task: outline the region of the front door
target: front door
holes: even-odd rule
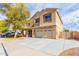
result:
[[[28,37],[32,37],[32,30],[28,30]]]

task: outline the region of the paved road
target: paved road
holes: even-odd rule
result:
[[[67,49],[69,49],[75,47],[79,47],[79,42],[78,41],[70,40],[61,40],[51,39],[47,39],[41,38],[43,39],[35,38],[27,38],[23,40],[18,40],[11,42],[3,42],[3,44],[9,56],[44,56],[51,55],[49,56],[56,55],[54,56],[58,55],[63,51]],[[1,49],[0,51],[3,51],[3,50],[1,46],[0,50]],[[2,52],[2,56],[3,55],[5,54]]]

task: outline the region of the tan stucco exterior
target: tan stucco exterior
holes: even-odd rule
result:
[[[64,31],[63,30],[63,24],[59,14],[57,10],[55,13],[55,17],[56,27],[56,35],[57,33],[56,38],[59,38],[60,32]]]
[[[38,12],[34,15],[32,16],[34,17],[31,17],[32,22],[29,27],[30,27],[30,28],[32,31],[32,37],[37,37],[48,38],[52,38],[56,39],[59,38],[60,32],[62,32],[63,28],[63,24],[59,14],[56,8],[47,8],[43,10],[39,12]],[[44,22],[45,18],[44,20],[44,15],[46,15],[50,13],[51,15],[51,21],[49,22]],[[38,24],[40,25],[36,25],[35,21],[37,20],[35,19],[40,20]],[[28,33],[28,30],[27,31]],[[28,36],[28,35],[27,34],[27,36]]]

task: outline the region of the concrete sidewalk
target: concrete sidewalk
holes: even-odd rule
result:
[[[11,42],[7,43],[9,42],[4,42],[6,43],[3,42],[4,45],[7,51],[8,55],[13,56],[45,56],[49,55],[52,56],[50,55],[54,56],[58,55],[65,50],[68,49],[76,47],[79,47],[79,42],[74,40],[65,40],[67,39],[63,40],[49,39],[41,38],[43,39],[39,38],[28,38],[24,40],[19,40]]]

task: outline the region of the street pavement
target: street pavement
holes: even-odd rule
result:
[[[79,47],[79,41],[73,40],[59,39],[58,40],[54,39],[38,38],[27,38],[20,40],[16,40],[12,42],[2,42],[9,56],[56,56],[63,52],[64,50],[76,47]],[[2,55],[4,55],[3,53]]]

